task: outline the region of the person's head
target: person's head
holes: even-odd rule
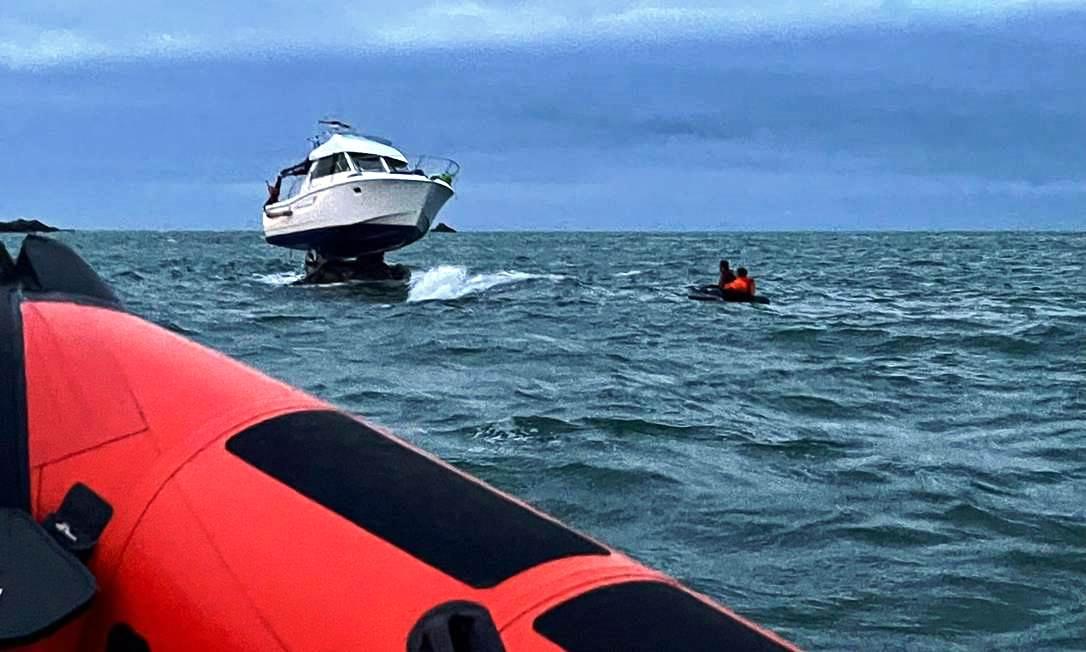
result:
[[[722,271],[728,271],[730,268],[729,261],[722,259],[719,264],[721,272]]]
[[[736,273],[738,277],[743,278],[747,277],[748,273],[747,269],[744,267],[739,267]]]

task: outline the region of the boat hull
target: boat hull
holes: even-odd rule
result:
[[[386,225],[361,222],[353,224],[312,229],[298,232],[266,237],[266,241],[272,245],[301,250],[315,250],[327,257],[354,257],[395,250],[421,239],[427,232],[422,226]]]
[[[346,258],[382,253],[404,247],[422,238],[429,230],[440,210],[453,194],[451,187],[440,181],[410,175],[381,175],[377,177],[356,176],[266,207],[263,219],[265,238],[269,244],[298,250],[313,250],[324,256]]]

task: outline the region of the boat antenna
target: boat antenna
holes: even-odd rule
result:
[[[351,125],[344,121],[338,119],[328,118],[324,118],[317,121],[322,128],[322,133],[317,133],[306,140],[315,148],[332,135],[341,134],[352,134],[353,132]]]
[[[324,125],[330,128],[329,130],[334,132],[345,131],[349,131],[352,129],[351,125],[343,121],[335,119],[323,119],[318,121],[318,124]]]

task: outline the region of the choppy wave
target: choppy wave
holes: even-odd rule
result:
[[[263,284],[275,286],[287,286],[302,279],[304,274],[296,272],[272,272],[274,273],[254,274],[252,278],[258,282]]]
[[[465,267],[450,265],[440,265],[421,273],[412,275],[407,301],[414,302],[461,299],[470,295],[480,294],[494,288],[536,279],[561,280],[565,276],[553,274],[536,274],[514,271],[503,271],[495,273],[470,273]]]
[[[301,262],[264,245],[257,234],[171,234],[174,244],[152,233],[63,233],[113,285],[130,309],[369,418],[682,580],[812,649],[1081,649],[1081,597],[1086,568],[1086,382],[1086,287],[1082,283],[1083,234],[466,234],[424,240],[389,256],[414,270],[411,284],[391,292],[352,283],[329,291],[283,287],[299,279]],[[687,301],[685,287],[713,281],[722,256],[751,269],[774,309],[752,310]]]

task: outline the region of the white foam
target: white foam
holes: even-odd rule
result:
[[[645,273],[645,270],[632,270],[625,272],[621,272],[614,274],[615,277],[622,278],[630,277],[639,275]]]
[[[494,273],[469,274],[466,268],[452,265],[439,265],[420,274],[416,273],[412,275],[407,302],[415,302],[437,300],[454,300],[473,294],[481,293],[498,286],[534,279],[560,280],[566,277],[559,275],[542,275],[513,271],[505,271]]]
[[[302,279],[305,275],[295,272],[278,272],[266,274],[254,274],[253,277],[256,281],[269,285],[280,286],[285,286]]]

